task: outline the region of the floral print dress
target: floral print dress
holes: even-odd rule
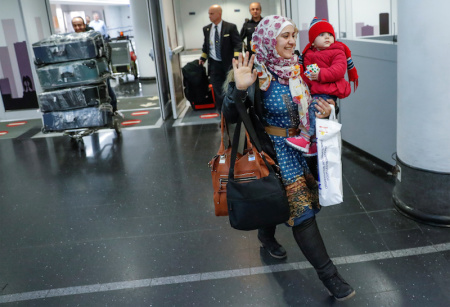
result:
[[[277,154],[278,163],[280,167],[282,179],[286,190],[290,207],[290,219],[285,223],[289,226],[297,226],[303,221],[313,216],[321,209],[318,200],[318,186],[316,181],[309,169],[304,157],[301,152],[286,145],[285,137],[269,135],[272,141]],[[262,91],[263,95],[264,119],[268,125],[285,128],[298,127],[299,122],[298,107],[292,100],[290,91],[288,85],[284,85],[279,83],[276,78],[273,78],[267,91]]]

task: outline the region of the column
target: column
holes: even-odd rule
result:
[[[448,50],[450,50],[450,40],[442,38],[442,32],[438,29],[446,29],[450,7],[450,1],[432,0],[428,1],[412,0],[398,0],[398,80],[397,85],[398,93],[397,116],[397,163],[399,171],[393,193],[396,208],[402,213],[411,218],[429,224],[450,227],[450,101],[450,61],[448,61]]]

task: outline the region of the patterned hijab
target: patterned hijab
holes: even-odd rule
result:
[[[305,128],[308,122],[308,106],[311,99],[308,87],[301,77],[301,69],[298,60],[298,56],[294,54],[288,59],[281,57],[276,50],[277,38],[283,29],[290,25],[295,28],[293,21],[285,17],[276,15],[272,15],[263,18],[256,28],[252,38],[252,49],[256,56],[254,64],[258,74],[260,89],[265,91],[269,88],[272,78],[271,72],[275,73],[278,77],[279,84],[289,85],[289,89],[291,94],[292,100],[299,105],[299,111],[300,121]]]
[[[277,75],[279,83],[287,85],[293,73],[298,75],[301,71],[293,72],[295,65],[298,70],[298,56],[293,54],[290,59],[286,59],[280,56],[276,51],[277,37],[285,27],[290,25],[295,27],[293,21],[285,17],[276,15],[271,15],[263,18],[256,28],[252,38],[252,49],[256,56],[255,64],[260,80],[261,89],[266,90],[270,84],[271,74],[268,70],[269,70]],[[269,81],[265,79],[269,77]]]

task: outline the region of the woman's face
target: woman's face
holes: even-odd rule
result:
[[[290,59],[293,56],[296,45],[296,38],[297,34],[293,26],[289,25],[284,28],[277,37],[276,39],[277,41],[276,48],[275,48],[278,54],[282,57],[286,59]]]

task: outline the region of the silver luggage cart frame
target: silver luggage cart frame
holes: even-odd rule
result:
[[[131,53],[134,53],[134,49],[131,40],[126,36],[113,39],[109,42],[111,49],[111,64],[113,75],[113,77],[119,77],[119,83],[128,82],[129,80],[129,74],[133,75],[136,80],[137,76],[137,68],[136,63],[131,57]]]

